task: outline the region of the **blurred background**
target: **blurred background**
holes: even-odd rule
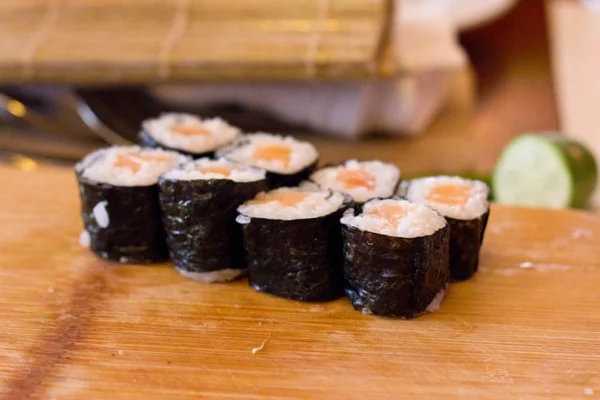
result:
[[[400,165],[404,174],[451,173],[488,177],[507,142],[524,132],[558,131],[587,145],[597,156],[600,151],[600,112],[600,80],[595,76],[600,69],[600,1],[588,0],[295,0],[280,2],[265,0],[128,0],[2,0],[0,7],[0,151],[6,164],[29,168],[40,163],[71,163],[96,147],[135,142],[141,121],[167,111],[184,111],[206,116],[220,116],[248,131],[264,130],[289,133],[317,144],[323,162],[352,158],[377,158]]]

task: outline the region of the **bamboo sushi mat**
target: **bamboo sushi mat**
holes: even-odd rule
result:
[[[337,79],[358,78],[385,74],[383,58],[393,15],[393,0],[97,0],[1,0],[0,5],[0,83],[29,82],[137,83],[141,82],[172,81],[294,79]]]

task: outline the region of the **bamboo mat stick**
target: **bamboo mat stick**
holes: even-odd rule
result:
[[[168,0],[157,1],[131,0],[3,0],[0,4],[0,82],[117,83],[142,83],[168,81],[357,79],[390,74],[390,70],[382,68],[382,53],[387,44],[394,0]]]

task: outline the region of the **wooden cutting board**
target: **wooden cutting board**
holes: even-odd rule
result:
[[[440,311],[409,321],[396,320],[366,316],[354,311],[346,299],[324,304],[305,304],[253,292],[244,281],[226,285],[205,285],[182,279],[168,264],[150,267],[118,266],[101,261],[77,243],[81,226],[75,181],[70,169],[46,167],[30,172],[0,166],[2,192],[0,206],[0,399],[42,398],[47,399],[195,399],[199,398],[266,399],[400,399],[483,399],[592,398],[600,396],[600,219],[594,215],[572,211],[555,211],[494,207],[482,254],[481,271],[469,282],[452,285]]]

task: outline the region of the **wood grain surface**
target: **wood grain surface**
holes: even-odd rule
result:
[[[1,189],[0,208],[0,399],[166,399],[228,398],[247,399],[362,399],[366,398],[395,399],[457,398],[490,399],[592,398],[600,393],[600,240],[600,218],[581,212],[494,207],[482,253],[481,270],[471,281],[452,285],[440,311],[411,321],[396,320],[366,316],[354,311],[346,299],[328,303],[305,304],[256,293],[243,281],[225,285],[204,285],[181,278],[168,264],[153,266],[117,266],[100,260],[77,243],[81,228],[75,179],[69,168],[42,166],[30,172],[4,166],[0,168]]]

